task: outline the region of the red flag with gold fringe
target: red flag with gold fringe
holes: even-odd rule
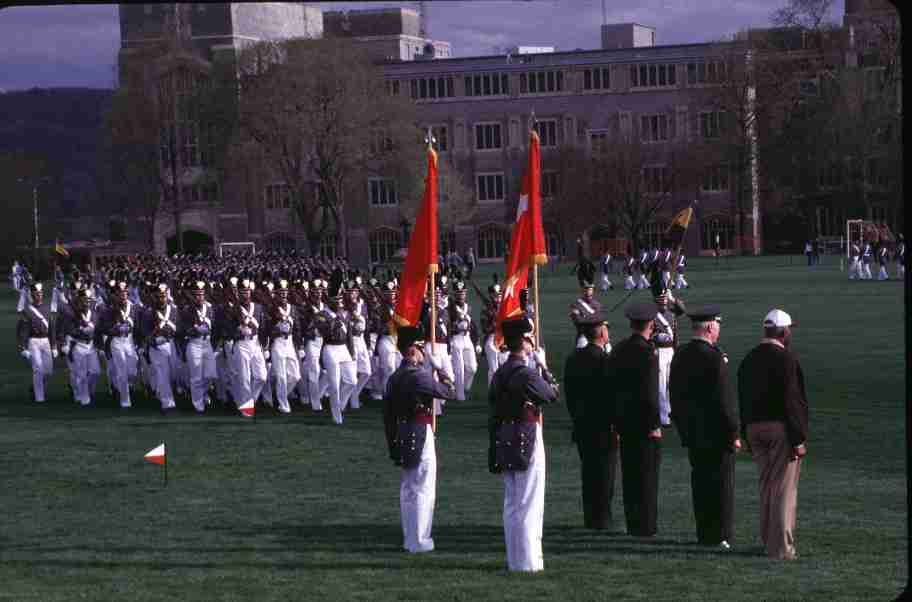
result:
[[[429,276],[436,273],[438,268],[437,182],[438,173],[436,153],[429,144],[428,151],[428,166],[423,199],[417,215],[415,226],[410,239],[398,297],[394,312],[393,321],[394,325],[413,326],[419,322]]]

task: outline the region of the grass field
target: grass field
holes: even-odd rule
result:
[[[480,368],[471,402],[450,404],[440,424],[438,447],[438,494],[432,554],[416,557],[402,553],[398,516],[398,471],[388,460],[377,406],[349,413],[342,428],[299,407],[291,417],[266,416],[251,421],[217,412],[197,418],[186,403],[178,414],[162,419],[152,402],[142,401],[123,414],[107,398],[85,411],[64,399],[62,367],[58,365],[48,403],[38,406],[27,400],[30,377],[25,362],[14,353],[14,293],[2,289],[0,337],[8,341],[0,356],[0,600],[534,600],[676,599],[701,600],[893,599],[906,583],[906,520],[904,446],[903,286],[895,282],[848,282],[833,260],[810,272],[799,258],[695,259],[687,275],[692,287],[681,295],[689,303],[718,302],[725,311],[720,345],[728,352],[733,373],[760,335],[760,321],[769,308],[780,306],[800,322],[793,345],[802,360],[811,408],[809,454],[800,475],[797,542],[800,559],[789,564],[766,560],[758,539],[756,468],[745,453],[736,466],[736,535],[732,552],[723,555],[695,545],[687,458],[674,432],[665,438],[660,479],[659,536],[648,541],[617,534],[596,534],[582,529],[578,456],[572,445],[565,406],[550,407],[545,420],[548,472],[544,545],[546,571],[535,576],[507,574],[501,521],[502,483],[486,469],[485,368]],[[556,274],[546,267],[542,279],[542,323],[549,361],[558,377],[573,342],[566,311],[576,292],[576,281],[564,265]],[[169,447],[169,484],[163,488],[159,467],[142,462],[142,455],[164,439]],[[620,308],[613,315],[613,341],[628,333]],[[600,297],[609,308],[625,294],[616,290]],[[623,517],[618,481],[614,515]],[[491,270],[481,270],[476,279],[488,283]]]

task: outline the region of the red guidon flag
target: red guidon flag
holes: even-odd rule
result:
[[[250,400],[243,404],[238,407],[238,408],[242,415],[249,417],[253,416],[255,413],[255,404],[254,400]]]
[[[438,228],[437,219],[437,179],[438,175],[437,156],[430,144],[428,150],[428,167],[422,204],[418,212],[414,229],[410,239],[398,297],[394,312],[393,321],[394,325],[413,326],[419,322],[429,276],[436,273],[438,268],[437,263]]]
[[[496,320],[496,339],[499,344],[502,340],[501,323],[505,320],[521,315],[524,309],[520,306],[519,294],[522,289],[527,288],[529,269],[534,264],[542,265],[548,262],[542,222],[540,185],[541,181],[540,154],[540,141],[536,130],[531,130],[530,137],[528,163],[522,182],[516,220],[513,228],[503,290],[503,297]]]
[[[161,465],[166,464],[166,448],[164,443],[162,443],[145,454],[144,459],[149,462]]]

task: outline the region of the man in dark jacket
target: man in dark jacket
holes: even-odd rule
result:
[[[678,349],[671,365],[669,388],[672,418],[686,448],[692,469],[691,475],[692,495],[698,543],[715,546],[727,551],[733,538],[734,478],[734,451],[740,447],[738,416],[728,382],[727,357],[716,345],[719,337],[721,319],[719,306],[710,305],[697,308],[689,312],[693,328],[693,339]]]
[[[792,329],[795,325],[788,314],[777,308],[768,313],[763,322],[764,336],[759,345],[749,352],[738,370],[738,385],[742,435],[746,435],[760,474],[761,514],[760,533],[769,557],[777,559],[793,559],[797,556],[794,543],[794,530],[796,522],[797,487],[802,459],[807,451],[808,406],[803,375],[798,359],[790,349]]]
[[[654,536],[657,532],[657,498],[658,478],[661,455],[660,440],[662,436],[659,417],[658,394],[658,354],[650,341],[657,312],[656,304],[649,302],[625,307],[625,316],[630,322],[633,334],[613,348],[610,362],[618,419],[625,515],[628,534],[640,536]]]
[[[600,312],[581,321],[584,335],[588,342],[586,347],[575,350],[567,360],[564,375],[567,404],[573,423],[573,439],[577,446],[582,466],[582,494],[585,528],[604,529],[612,525],[612,504],[618,460],[618,444],[615,420],[614,399],[608,392],[611,385],[609,356],[605,349],[609,339],[608,323]]]

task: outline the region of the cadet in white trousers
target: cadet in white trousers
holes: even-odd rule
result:
[[[240,301],[233,316],[229,316],[229,332],[233,333],[235,341],[230,359],[234,374],[234,397],[238,407],[249,402],[256,402],[267,379],[266,361],[259,340],[259,333],[263,319],[262,307],[250,301],[254,283],[244,279],[239,286]]]
[[[487,288],[488,296],[481,314],[482,332],[484,339],[484,352],[487,364],[487,380],[489,386],[495,372],[506,359],[507,353],[501,352],[496,343],[496,319],[502,299],[502,287],[496,282]],[[476,289],[481,297],[481,292]]]
[[[178,330],[178,309],[168,300],[169,292],[167,284],[159,283],[157,290],[157,298],[155,304],[147,310],[142,335],[143,340],[148,348],[148,366],[150,370],[150,382],[159,400],[162,412],[167,412],[176,408],[173,390],[173,384],[176,380],[179,364],[174,340]]]
[[[108,374],[114,389],[119,398],[120,408],[131,408],[130,384],[136,380],[138,357],[136,349],[136,338],[140,336],[140,315],[137,307],[128,300],[127,285],[123,280],[113,285],[109,294],[110,304],[103,313],[95,330],[95,348],[104,348],[108,366]]]
[[[304,391],[303,398],[309,401],[313,411],[323,411],[322,399],[324,391],[328,390],[328,382],[324,371],[321,366],[321,356],[324,342],[323,333],[326,329],[328,322],[327,308],[323,301],[327,286],[326,280],[315,279],[310,288],[310,304],[302,311],[301,320],[301,328],[304,354],[302,360],[301,368]]]
[[[356,368],[356,385],[350,396],[349,404],[352,409],[360,408],[360,396],[372,374],[371,355],[366,342],[368,312],[364,300],[360,298],[361,279],[359,277],[348,282],[346,290],[346,310],[350,319],[353,358]]]
[[[454,399],[455,390],[451,381],[436,382],[424,355],[424,342],[419,329],[411,326],[401,326],[398,331],[398,346],[404,358],[400,366],[389,379],[384,397],[383,412],[385,431],[391,458],[402,470],[400,481],[400,512],[404,548],[411,553],[433,552],[434,542],[431,535],[436,494],[436,476],[437,468],[433,422],[433,398]]]
[[[536,572],[544,569],[542,544],[546,478],[541,406],[556,400],[558,396],[557,384],[548,384],[537,371],[528,367],[526,355],[532,352],[531,325],[526,318],[505,321],[502,325],[503,332],[510,355],[507,361],[496,373],[489,391],[490,417],[490,439],[494,447],[489,453],[490,471],[502,474],[504,486],[503,519],[508,570],[513,571]]]
[[[218,376],[216,357],[213,351],[211,341],[213,313],[211,304],[205,300],[206,283],[201,281],[196,281],[192,289],[194,300],[192,306],[188,307],[180,321],[181,331],[179,344],[183,346],[187,366],[190,394],[194,410],[201,415],[209,403],[208,393],[210,385]]]
[[[448,380],[455,382],[455,373],[453,363],[449,351],[448,309],[449,303],[446,290],[446,277],[438,275],[436,320],[435,343],[432,347],[429,343],[427,348],[431,351],[429,360],[434,368],[445,375]],[[423,332],[430,333],[431,314],[429,304],[424,306],[423,327]],[[434,405],[435,415],[442,415],[445,402],[444,398],[435,398]]]
[[[20,354],[30,363],[33,375],[32,384],[34,402],[45,402],[45,386],[47,379],[53,374],[53,359],[57,357],[56,339],[53,325],[48,319],[48,308],[43,303],[43,285],[39,282],[33,282],[29,288],[28,300],[17,324],[17,340]],[[54,340],[54,347],[50,344]]]
[[[329,290],[329,306],[325,311],[327,320],[323,337],[322,364],[325,369],[333,421],[337,424],[342,424],[345,406],[355,388],[357,381],[356,365],[349,346],[351,342],[351,330],[349,317],[342,307],[341,280]]]
[[[267,318],[267,334],[270,344],[273,377],[275,385],[275,397],[279,412],[288,415],[291,411],[287,395],[294,389],[301,377],[298,355],[294,345],[294,339],[293,335],[295,324],[292,307],[288,302],[288,280],[281,279],[275,288],[277,300]]]
[[[81,286],[76,292],[71,304],[62,313],[62,323],[57,331],[60,350],[68,359],[71,386],[73,391],[74,400],[84,406],[90,405],[101,368],[94,342],[96,314],[91,307],[92,301],[89,296],[89,289]]]
[[[477,330],[471,314],[471,308],[467,302],[467,292],[464,281],[455,281],[453,287],[454,301],[449,306],[450,351],[454,374],[454,381],[456,389],[457,400],[464,401],[470,392],[477,369],[477,359],[476,354],[482,352],[479,344]]]

